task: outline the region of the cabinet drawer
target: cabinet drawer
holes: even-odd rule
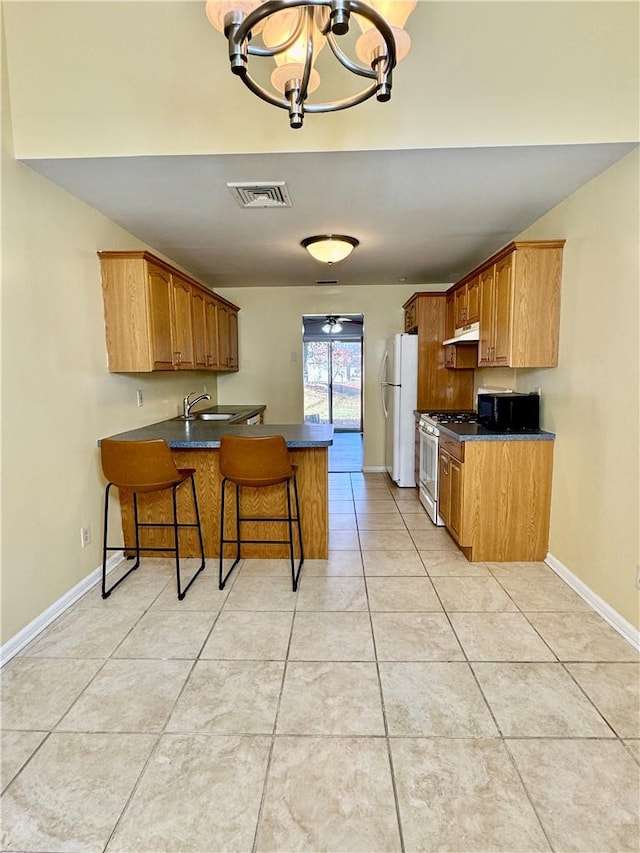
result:
[[[456,440],[440,432],[439,441],[440,448],[448,453],[453,457],[461,462],[464,462],[464,443]]]

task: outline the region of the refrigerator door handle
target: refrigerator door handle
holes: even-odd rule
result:
[[[381,402],[385,420],[388,419],[388,411],[386,406],[384,388],[389,384],[384,381],[386,374],[386,370],[388,358],[388,349],[385,350],[380,369],[380,386]]]

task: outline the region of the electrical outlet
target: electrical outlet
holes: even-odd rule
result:
[[[137,389],[137,405],[138,407],[142,407],[144,405],[143,390],[141,389]]]
[[[88,525],[81,528],[81,547],[83,548],[88,546],[91,542],[91,530],[89,525]]]
[[[208,393],[207,383],[205,381],[203,384],[203,393]]]

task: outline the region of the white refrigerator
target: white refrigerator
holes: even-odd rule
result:
[[[417,404],[417,381],[418,339],[417,335],[397,334],[388,340],[381,370],[381,390],[382,406],[385,418],[385,467],[394,482],[401,487],[415,487],[415,411]]]

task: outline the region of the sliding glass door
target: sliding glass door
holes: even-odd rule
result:
[[[305,340],[304,345],[304,407],[305,423],[333,423],[335,430],[346,431],[362,431],[362,339],[352,340],[326,338],[322,340]]]

